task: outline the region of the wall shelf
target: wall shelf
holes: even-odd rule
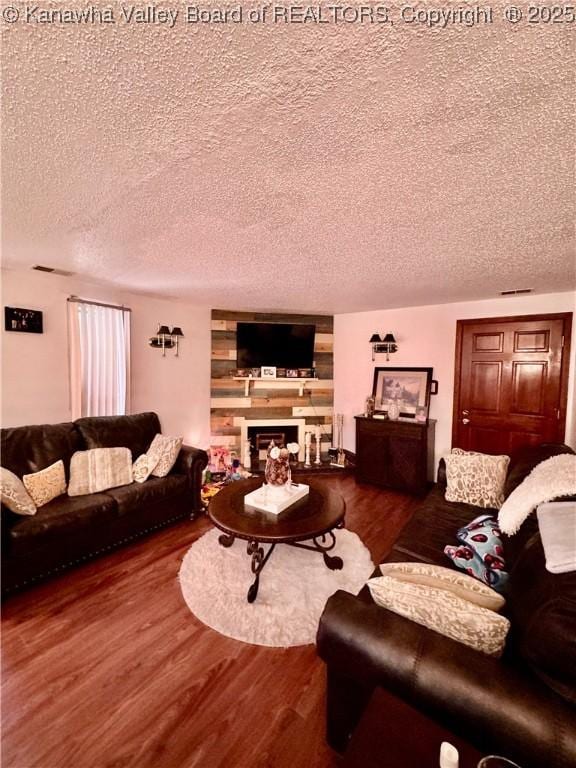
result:
[[[286,377],[271,379],[259,377],[231,377],[236,381],[243,381],[245,384],[245,397],[248,397],[250,393],[251,383],[255,382],[264,384],[265,387],[272,386],[272,388],[298,389],[299,396],[302,397],[307,384],[315,383],[321,381],[327,386],[332,386],[332,380],[321,380],[317,378],[306,378]]]

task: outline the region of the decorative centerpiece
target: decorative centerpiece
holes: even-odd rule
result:
[[[298,500],[308,494],[309,486],[302,484],[296,484],[292,482],[290,462],[290,456],[299,454],[299,443],[290,443],[285,447],[276,446],[272,440],[268,449],[265,470],[265,485],[245,496],[245,506],[250,506],[265,511],[278,514]]]

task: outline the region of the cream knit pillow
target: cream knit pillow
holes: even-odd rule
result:
[[[445,590],[418,584],[404,582],[387,576],[370,579],[367,583],[374,601],[379,605],[476,650],[492,656],[499,657],[503,651],[510,622],[499,614],[463,599]]]
[[[382,575],[404,582],[441,589],[455,596],[486,609],[499,612],[504,606],[506,601],[502,595],[472,576],[453,569],[424,563],[411,562],[403,563],[384,563],[379,566]]]
[[[64,466],[63,461],[59,460],[43,470],[22,476],[23,483],[30,496],[37,507],[42,506],[50,501],[66,492],[66,486]]]
[[[445,496],[447,501],[466,503],[478,507],[499,509],[504,501],[504,487],[510,457],[503,455],[495,456],[478,453],[465,453],[456,448],[455,451],[445,456],[447,485]]]
[[[183,443],[183,437],[171,437],[157,434],[154,438],[147,452],[152,468],[151,474],[156,477],[165,477],[170,472],[176,461]]]
[[[70,465],[70,481],[68,491],[68,496],[76,496],[85,495],[132,483],[132,466],[130,449],[123,447],[114,447],[112,448],[98,448],[85,451],[78,451],[73,454]]]
[[[0,481],[1,499],[3,504],[14,513],[22,515],[32,515],[36,514],[37,508],[34,502],[25,487],[22,481],[11,471],[1,466],[0,471]]]

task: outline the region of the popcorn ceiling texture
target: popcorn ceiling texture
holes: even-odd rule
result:
[[[184,297],[223,308],[339,312],[485,298],[507,289],[528,286],[547,293],[575,286],[573,149],[575,103],[573,25],[510,25],[498,18],[491,27],[434,29],[401,25],[187,25],[182,21],[172,29],[149,25],[77,25],[3,24],[3,253],[6,266],[49,264],[138,291]]]

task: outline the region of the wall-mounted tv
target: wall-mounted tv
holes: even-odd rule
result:
[[[309,368],[313,366],[315,332],[315,326],[307,324],[257,323],[246,323],[238,322],[237,327],[237,368],[246,368],[266,366],[274,366],[284,368]]]

